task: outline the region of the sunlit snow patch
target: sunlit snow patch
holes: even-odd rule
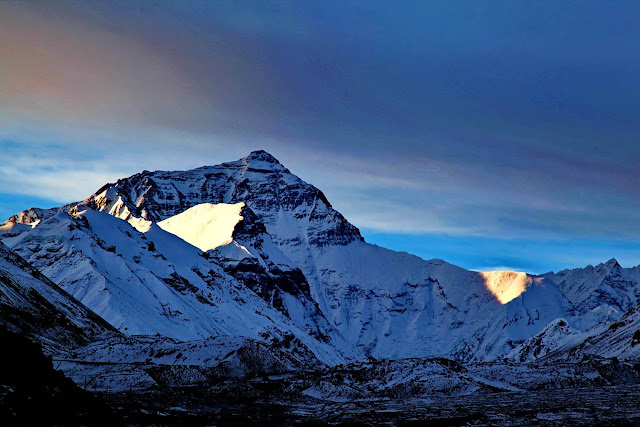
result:
[[[142,233],[146,233],[150,230],[153,223],[152,221],[147,220],[143,218],[135,217],[131,217],[126,221],[138,231]]]
[[[531,279],[526,273],[509,271],[494,271],[490,272],[480,272],[484,279],[487,289],[499,300],[501,304],[505,304],[521,295],[525,291],[528,284],[531,283]]]
[[[243,218],[240,214],[245,203],[229,204],[222,203],[218,204],[205,203],[194,206],[179,214],[157,223],[164,230],[177,236],[205,252],[232,242],[232,234],[236,226]]]

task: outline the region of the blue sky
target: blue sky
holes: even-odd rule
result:
[[[640,5],[636,2],[515,2],[509,1],[388,3],[384,2],[129,2],[3,2],[0,6],[0,56],[13,59],[0,66],[0,215],[4,217],[31,206],[49,206],[84,198],[108,181],[146,169],[184,169],[236,159],[255,149],[267,149],[298,175],[322,189],[337,209],[362,230],[369,241],[429,258],[438,257],[471,269],[509,268],[539,272],[596,263],[615,257],[625,266],[640,264],[640,230],[637,213],[640,206],[640,43]]]

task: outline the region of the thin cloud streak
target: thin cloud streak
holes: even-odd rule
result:
[[[6,189],[12,193],[68,202],[82,200],[92,193],[105,183],[114,181],[118,176],[117,172],[105,170],[99,162],[85,162],[81,165],[75,162],[58,159],[54,168],[48,160],[39,159],[31,156],[21,156],[7,158],[8,163],[0,164],[0,188]]]
[[[59,2],[4,2],[0,16],[0,55],[13,60],[0,65],[0,184],[7,191],[70,201],[88,196],[105,182],[146,169],[187,169],[239,158],[256,148],[269,150],[297,175],[323,190],[337,209],[358,226],[391,234],[445,233],[455,236],[483,236],[514,241],[521,239],[612,239],[640,241],[636,212],[640,209],[640,128],[635,112],[640,110],[638,6],[586,1],[578,8],[568,4],[537,4],[471,5],[453,2],[405,7],[374,2],[364,4],[336,3],[233,4],[209,2]]]

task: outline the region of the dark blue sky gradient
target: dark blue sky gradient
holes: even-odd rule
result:
[[[640,2],[522,2],[505,1],[392,3],[388,2],[102,2],[2,3],[0,54],[14,59],[0,74],[0,141],[5,159],[0,166],[0,215],[51,201],[69,201],[84,198],[104,182],[142,170],[189,168],[239,158],[252,149],[268,149],[295,173],[324,190],[336,208],[362,229],[368,240],[428,257],[438,257],[469,268],[508,267],[538,272],[619,258],[623,265],[640,264],[640,229],[637,225],[640,200]]]

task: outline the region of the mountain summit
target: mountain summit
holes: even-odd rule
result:
[[[280,163],[274,156],[267,152],[263,150],[256,150],[248,154],[244,159],[247,162],[258,161],[280,165]]]

